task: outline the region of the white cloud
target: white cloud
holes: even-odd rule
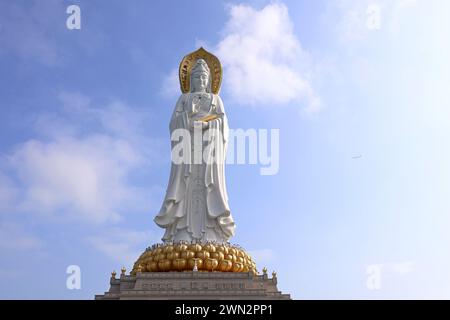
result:
[[[287,7],[279,3],[275,3],[258,10],[246,5],[232,5],[229,10],[230,18],[226,25],[223,35],[223,39],[218,43],[214,50],[220,58],[225,70],[224,82],[227,90],[238,103],[255,105],[268,104],[283,104],[302,99],[306,102],[308,111],[317,111],[320,104],[319,100],[302,70],[307,60],[307,54],[302,50],[301,45],[293,31],[293,26],[289,16]]]
[[[19,147],[9,159],[18,173],[25,190],[23,207],[27,209],[54,213],[67,207],[93,221],[103,221],[109,219],[117,219],[118,215],[110,204],[123,200],[125,191],[121,182],[126,166],[133,165],[121,158],[120,143],[107,137],[98,136],[81,140],[66,138],[49,143],[33,140],[27,142]],[[119,153],[118,156],[109,157],[109,154]]]
[[[125,266],[132,266],[133,264],[144,250],[147,245],[156,242],[153,236],[148,232],[129,230],[118,228],[113,228],[108,230],[107,230],[101,235],[92,236],[86,238],[86,241],[99,251],[111,259]]]
[[[7,156],[8,164],[19,183],[21,192],[8,207],[14,207],[25,212],[35,212],[50,215],[65,215],[73,218],[95,223],[118,220],[123,212],[148,210],[150,203],[149,190],[134,186],[128,181],[130,175],[152,162],[150,155],[155,147],[154,141],[144,136],[143,130],[148,115],[132,108],[121,102],[116,101],[104,107],[92,107],[88,98],[80,94],[62,93],[60,97],[64,111],[60,114],[50,114],[39,117],[36,129],[44,131],[45,139],[31,139],[19,145]],[[13,201],[12,190],[9,196],[2,196],[0,204]],[[17,190],[19,186],[12,187],[5,182],[0,184],[0,189]]]
[[[221,39],[216,45],[210,46],[200,40],[196,40],[197,47],[202,46],[213,52],[219,57],[224,69],[223,85],[225,90],[237,104],[246,105],[279,105],[302,101],[305,105],[304,110],[308,112],[314,112],[320,110],[320,99],[314,91],[308,78],[311,73],[308,54],[302,49],[299,41],[294,33],[287,7],[280,3],[275,3],[258,10],[246,5],[232,5],[228,7],[230,17],[224,28]],[[167,96],[174,96],[180,93],[178,81],[178,70],[174,68],[165,79],[162,89],[163,94]]]

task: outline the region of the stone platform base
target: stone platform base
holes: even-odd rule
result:
[[[282,294],[277,288],[277,277],[269,278],[267,274],[259,275],[255,275],[250,272],[246,273],[240,272],[204,272],[188,271],[186,272],[138,272],[135,276],[122,274],[119,279],[112,277],[110,281],[110,287],[109,291],[102,295],[96,295],[95,300],[121,300],[130,299],[139,300],[143,299],[147,300],[190,299],[209,299],[218,300],[222,299],[233,300],[286,300],[291,299],[289,294]]]

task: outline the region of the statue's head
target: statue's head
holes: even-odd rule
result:
[[[191,71],[190,86],[190,92],[211,92],[210,70],[205,60],[203,59],[198,59],[193,67]]]

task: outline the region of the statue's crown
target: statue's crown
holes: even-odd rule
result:
[[[205,72],[209,74],[210,74],[210,71],[208,66],[205,60],[203,59],[198,59],[195,64],[193,68],[192,69],[192,74],[198,73]]]
[[[199,49],[184,56],[179,67],[179,78],[181,90],[184,93],[191,92],[191,85],[192,73],[201,72],[208,74],[212,93],[217,94],[219,93],[222,79],[222,67],[218,58],[204,49],[200,47]]]

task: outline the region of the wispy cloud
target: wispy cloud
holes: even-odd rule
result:
[[[213,52],[219,57],[224,69],[224,92],[230,96],[235,104],[253,106],[284,105],[295,102],[304,106],[303,110],[307,112],[315,112],[319,110],[321,105],[320,99],[314,90],[309,78],[312,73],[309,54],[302,47],[300,42],[294,32],[287,7],[281,3],[272,3],[259,10],[247,5],[228,5],[229,18],[222,32],[221,40],[216,44],[210,45],[200,40],[196,40],[197,47],[201,45]],[[177,69],[174,68],[165,79],[162,91],[166,96],[173,96],[180,92]]]
[[[154,236],[153,236],[148,232],[137,231],[118,228],[107,229],[102,235],[90,236],[85,239],[92,246],[112,260],[122,264],[122,265],[131,267],[134,261],[136,261],[147,245],[151,243],[157,242]]]
[[[44,134],[42,139],[31,139],[15,147],[7,156],[7,169],[19,184],[15,186],[6,177],[1,179],[0,188],[10,191],[1,197],[2,207],[14,207],[22,211],[42,213],[48,215],[66,215],[89,222],[118,221],[123,210],[147,210],[150,204],[149,197],[144,194],[149,191],[130,184],[128,178],[136,170],[149,165],[152,161],[151,154],[157,143],[143,134],[144,123],[150,116],[119,101],[114,101],[106,106],[98,107],[92,105],[88,97],[74,93],[61,93],[60,98],[63,112],[56,114],[47,114],[38,118],[36,129]]]
[[[225,86],[236,102],[253,105],[278,104],[285,104],[297,100],[305,100],[308,111],[318,111],[320,102],[311,85],[302,71],[302,67],[306,62],[308,58],[293,30],[293,25],[290,19],[287,7],[281,3],[274,3],[266,6],[259,11],[247,5],[234,5],[229,7],[230,17],[225,27],[222,40],[214,48],[226,69]]]

